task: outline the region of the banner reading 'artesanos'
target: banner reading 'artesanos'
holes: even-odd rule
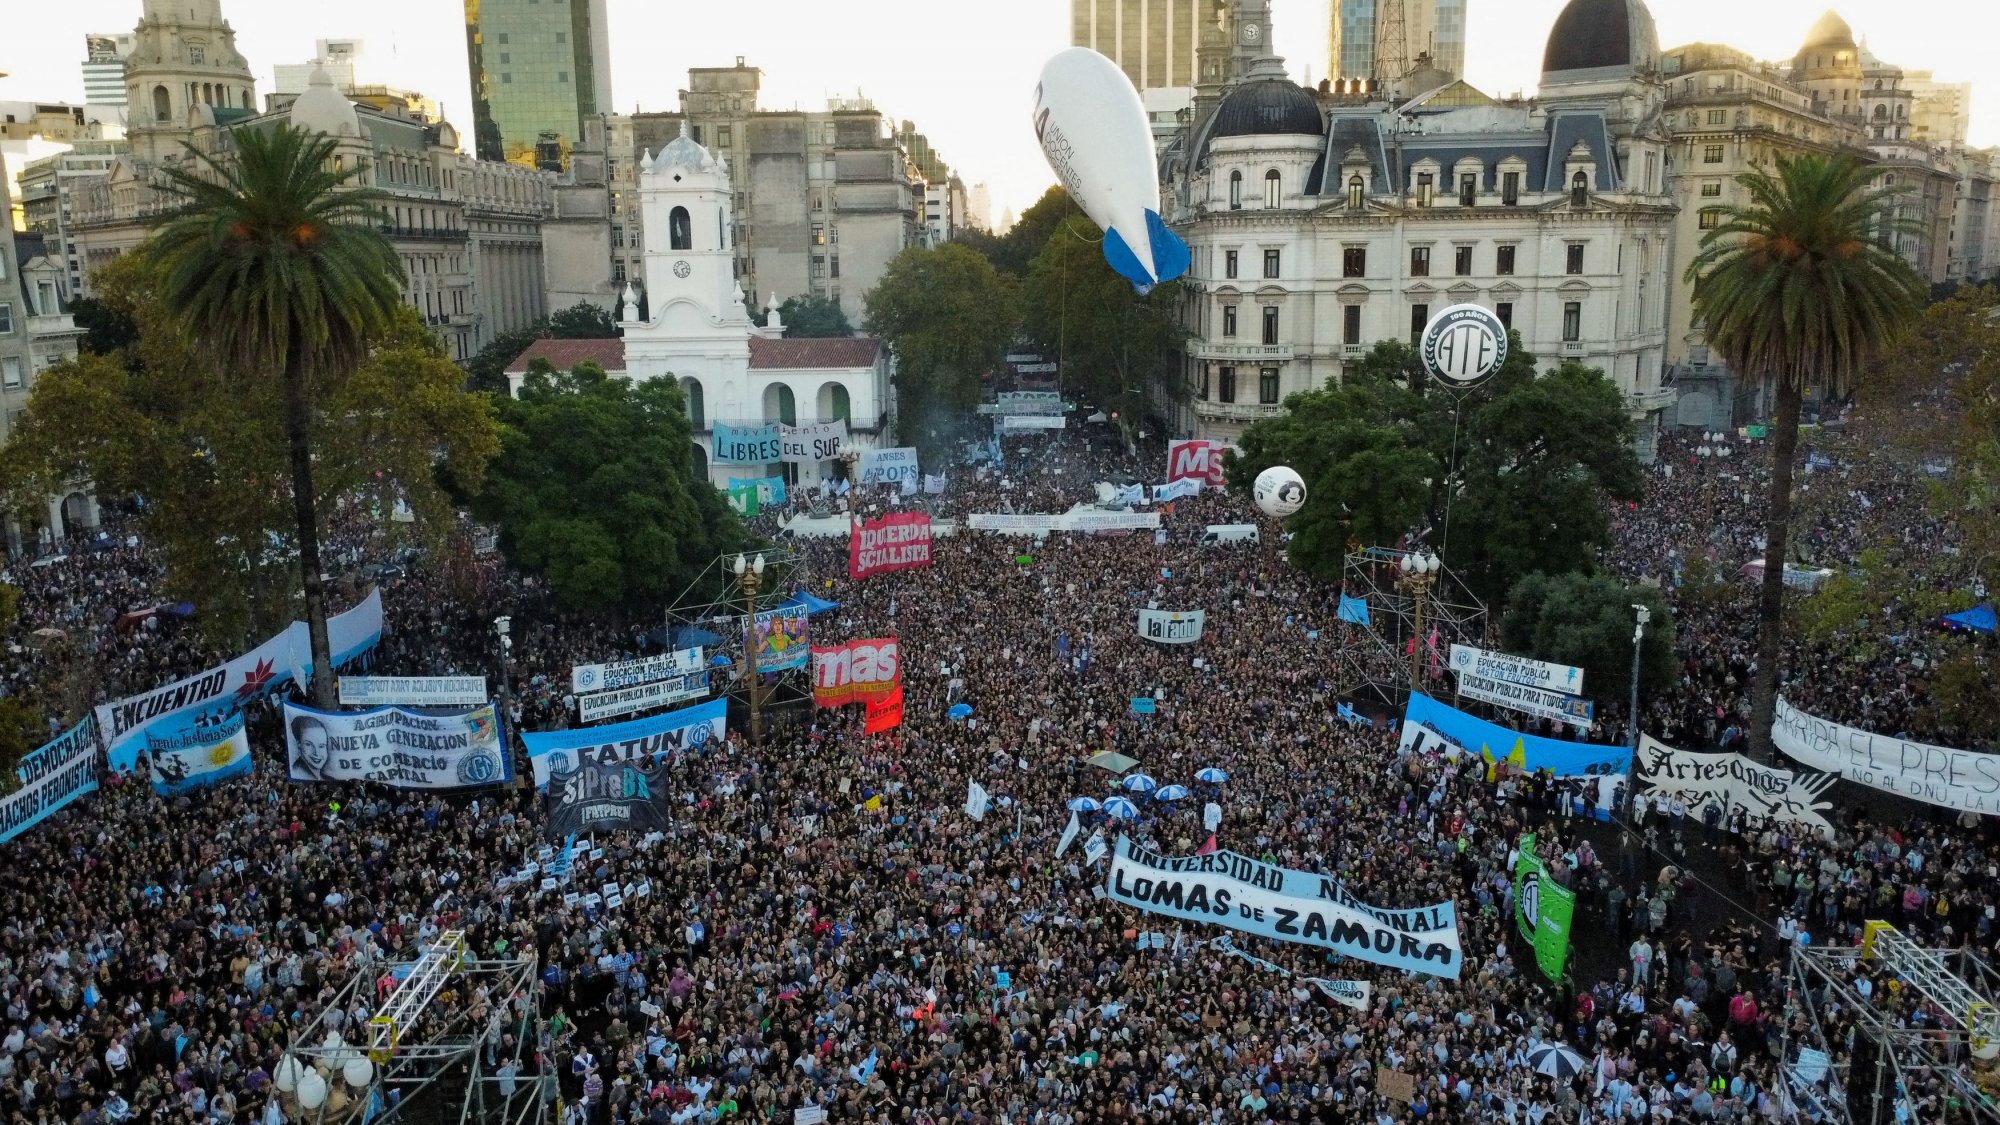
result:
[[[897,513],[856,524],[851,531],[849,570],[851,579],[860,579],[877,574],[931,565],[931,518],[925,513]]]

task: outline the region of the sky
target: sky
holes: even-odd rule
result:
[[[1028,124],[1032,91],[1045,58],[1068,45],[1070,0],[950,0],[921,6],[897,0],[752,0],[713,5],[682,0],[609,0],[614,109],[674,110],[689,66],[729,66],[739,54],[762,71],[762,109],[820,109],[828,97],[866,95],[887,115],[913,121],[966,183],[989,182],[994,216],[1021,211],[1054,182]],[[262,95],[272,89],[272,66],[309,60],[317,38],[359,37],[365,44],[359,80],[417,90],[443,103],[445,115],[469,140],[471,119],[461,0],[348,0],[326,5],[284,0],[221,0]],[[2000,31],[2000,6],[1989,0],[1847,0],[1838,9],[1877,56],[1908,69],[1931,69],[1940,81],[1972,81],[1990,62]],[[82,100],[81,60],[85,33],[131,29],[141,13],[141,0],[66,0],[34,7],[32,20],[9,20],[0,50],[0,100]],[[1828,0],[1658,0],[1652,5],[1663,49],[1695,41],[1720,42],[1771,60],[1789,59]],[[1548,30],[1565,0],[1468,0],[1468,80],[1491,94],[1533,90]],[[1274,41],[1296,80],[1325,78],[1329,0],[1271,0]],[[1970,143],[2000,146],[2000,76],[1975,85]]]

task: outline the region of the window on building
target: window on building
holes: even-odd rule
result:
[[[1722,163],[1724,158],[1725,145],[1704,145],[1703,154],[1703,163],[1716,164]]]
[[[205,49],[200,46],[189,46],[189,62],[199,65],[205,63]]]
[[[1722,193],[1722,184],[1718,181],[1708,181],[1701,184],[1700,195],[1706,198],[1713,198],[1720,197]]]
[[[1281,252],[1277,249],[1264,249],[1263,254],[1263,278],[1274,279],[1280,277]]]
[[[1366,276],[1366,247],[1348,247],[1343,250],[1343,277],[1350,278],[1361,278]]]
[[[717,138],[718,146],[726,148],[732,145],[733,127],[724,125],[726,126],[719,126],[717,132]]]
[[[1343,329],[1342,342],[1346,345],[1359,345],[1361,341],[1362,308],[1357,305],[1345,305],[1343,309]]]
[[[1512,329],[1513,303],[1509,302],[1498,302],[1495,308],[1496,315],[1505,328]]]
[[[20,359],[15,357],[0,358],[0,385],[7,389],[20,389],[23,384],[23,373]]]
[[[1520,172],[1510,171],[1504,173],[1502,177],[1502,203],[1507,206],[1514,206],[1518,204],[1519,198]]]
[[[625,282],[627,276],[625,263],[621,261],[614,261],[613,268],[614,282],[621,284]]]
[[[1429,319],[1429,308],[1427,303],[1415,303],[1411,305],[1410,330],[1410,337],[1412,344],[1418,342]]]
[[[504,65],[511,64],[511,52],[499,52],[499,62]]]
[[[0,334],[11,334],[13,330],[11,304],[6,302],[0,302]]]
[[[1459,204],[1464,207],[1475,207],[1478,188],[1479,175],[1472,173],[1460,174],[1459,181]]]
[[[512,83],[512,77],[510,72],[502,72],[501,77],[501,81],[503,85],[510,84]]]
[[[1225,338],[1237,336],[1237,327],[1238,311],[1236,305],[1224,305],[1222,311],[1222,334]]]
[[[1274,306],[1267,306],[1262,309],[1262,341],[1266,346],[1279,344],[1279,309]]]
[[[1229,178],[1228,203],[1230,209],[1240,209],[1242,205],[1242,175],[1240,171],[1232,171]]]
[[[1721,215],[1720,209],[1714,208],[1707,208],[1699,211],[1698,222],[1698,229],[1705,230],[1713,230],[1719,226]]]
[[[1363,206],[1364,182],[1361,176],[1352,174],[1347,182],[1347,208],[1359,210]]]
[[[1429,276],[1430,258],[1430,248],[1424,246],[1412,247],[1410,252],[1409,275],[1415,277]]]
[[[1199,396],[1202,401],[1209,401],[1211,397],[1210,374],[1207,364],[1201,364],[1199,387]]]
[[[841,276],[840,269],[840,260],[837,254],[831,256],[830,261],[830,279],[837,279]]]
[[[1281,184],[1281,177],[1279,171],[1275,169],[1271,169],[1266,172],[1264,179],[1264,208],[1269,209],[1276,209],[1280,206]]]
[[[1578,208],[1586,207],[1588,201],[1588,177],[1586,173],[1580,170],[1573,175],[1571,182],[1571,206]]]
[[[567,33],[565,32],[559,31],[555,33],[555,42],[558,44],[565,44],[567,41]]]
[[[1580,340],[1581,322],[1581,302],[1566,302],[1563,307],[1563,317],[1562,338],[1564,342],[1576,342]]]
[[[1584,272],[1584,243],[1568,243],[1566,253],[1566,274],[1579,275]]]
[[[1239,267],[1238,250],[1229,250],[1224,253],[1225,265],[1224,275],[1226,279],[1237,279]]]
[[[816,246],[822,246],[826,244],[826,232],[825,223],[812,223],[811,232],[812,244]]]
[[[814,255],[811,260],[811,276],[815,278],[823,278],[826,274],[826,258],[822,255]]]
[[[509,33],[502,32],[497,34],[496,41],[498,45],[507,45],[509,42]]]
[[[1473,247],[1469,245],[1459,245],[1454,248],[1454,275],[1459,276],[1470,276],[1473,271]]]
[[[1419,173],[1417,177],[1416,196],[1416,205],[1421,208],[1428,208],[1432,204],[1434,192],[1434,176],[1430,173]]]
[[[1259,383],[1259,403],[1267,405],[1276,405],[1279,401],[1279,370],[1274,367],[1260,368]]]
[[[1517,247],[1513,245],[1501,245],[1496,248],[1496,274],[1503,276],[1511,276],[1515,274],[1516,257]]]
[[[698,144],[704,144],[703,130],[703,126],[699,125],[692,125],[690,129],[691,138]]]
[[[1707,124],[1712,125],[1723,125],[1727,123],[1727,111],[1723,109],[1711,109],[1707,111]]]
[[[1235,403],[1235,367],[1225,365],[1218,368],[1217,393],[1218,400],[1223,403]]]

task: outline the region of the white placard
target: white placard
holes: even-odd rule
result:
[[[586,724],[601,720],[652,709],[706,696],[710,689],[709,672],[703,671],[674,678],[578,697],[579,721]]]
[[[1551,691],[1574,695],[1582,690],[1583,674],[1581,669],[1455,643],[1451,647],[1451,665],[1454,671],[1470,673],[1492,679],[1541,688]]]
[[[660,655],[619,662],[575,665],[572,670],[572,691],[578,693],[611,691],[698,672],[704,667],[704,650],[699,646]]]
[[[1145,640],[1168,644],[1187,644],[1199,640],[1203,632],[1205,620],[1205,610],[1171,611],[1151,609],[1139,609],[1137,620],[1137,632]]]
[[[1822,813],[1833,805],[1818,799],[1835,780],[1833,773],[1801,776],[1786,768],[1761,765],[1739,754],[1691,752],[1674,748],[1642,734],[1639,753],[1635,759],[1635,777],[1652,791],[1682,800],[1699,819],[1701,809],[1712,803],[1723,807],[1725,818],[1731,809],[1742,808],[1754,828],[1769,822],[1783,827],[1801,823],[1823,836],[1831,838],[1834,829]]]
[[[1594,708],[1590,702],[1574,696],[1533,686],[1480,676],[1468,671],[1459,671],[1457,677],[1459,695],[1533,716],[1549,719],[1574,726],[1580,730],[1587,729],[1594,719]]]
[[[2000,814],[2000,754],[1946,748],[1873,733],[1815,717],[1793,708],[1782,698],[1777,701],[1772,738],[1778,749],[1806,766],[1838,775],[1846,780],[1930,804],[1982,814]]]
[[[408,677],[340,676],[338,683],[340,705],[368,707],[381,706],[477,706],[488,701],[487,680],[482,676],[438,676]]]

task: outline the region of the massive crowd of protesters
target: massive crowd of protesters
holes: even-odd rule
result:
[[[255,774],[171,800],[124,776],[8,844],[0,873],[0,1112],[10,1122],[284,1122],[310,1118],[273,1081],[290,1038],[318,1017],[352,1029],[371,1013],[334,1007],[344,987],[458,929],[479,957],[539,959],[538,1018],[511,996],[467,995],[502,1102],[541,1097],[576,1124],[791,1120],[813,1106],[842,1123],[1076,1125],[1099,1122],[1738,1122],[1785,1119],[1782,1064],[1807,1039],[1784,974],[1792,941],[1852,942],[1863,919],[1885,918],[1928,944],[1990,952],[2000,891],[2000,851],[1986,826],[1915,806],[1841,815],[1833,838],[1665,805],[1608,826],[1574,813],[1562,787],[1477,761],[1398,755],[1394,733],[1337,717],[1338,590],[1302,579],[1268,520],[1261,543],[1203,546],[1204,526],[1254,518],[1239,498],[1213,492],[1173,502],[1162,534],[940,537],[930,567],[849,582],[844,538],[788,540],[832,609],[812,619],[815,638],[898,637],[907,704],[898,732],[864,736],[858,708],[773,713],[757,746],[743,732],[667,766],[676,817],[664,839],[596,838],[572,883],[650,882],[652,894],[594,908],[507,878],[548,844],[540,800],[526,787],[437,794],[286,781],[274,716],[253,716]],[[1457,901],[1465,956],[1458,980],[1407,974],[1297,946],[1175,922],[1108,902],[1081,846],[1055,855],[1072,796],[1107,796],[1118,776],[1085,762],[1104,749],[1132,756],[1156,779],[1197,788],[1199,800],[1152,803],[1126,830],[1167,855],[1204,847],[1203,803],[1222,806],[1219,846],[1338,878],[1383,908]],[[1646,711],[1648,732],[1691,749],[1741,744],[1754,640],[1747,583],[1697,601],[1677,593],[1694,559],[1730,568],[1756,552],[1759,452],[1706,459],[1668,438],[1641,505],[1620,513],[1611,567],[1674,592],[1686,676]],[[497,673],[493,617],[513,616],[507,699],[516,730],[570,725],[569,666],[633,654],[660,638],[563,615],[544,591],[488,556],[474,560],[476,596],[421,559],[384,582],[388,628],[370,668],[389,674]],[[121,616],[154,600],[155,566],[125,539],[7,576],[24,594],[2,668],[8,691],[50,702],[79,659],[99,665],[98,701],[159,685],[218,660],[175,615]],[[951,467],[943,496],[857,495],[856,504],[1053,513],[1088,499],[1097,480],[1156,480],[1158,463],[1075,433],[1009,445],[1005,467]],[[1864,665],[1800,647],[1785,671],[1793,699],[1889,733],[1928,731],[1916,655],[1967,642],[1890,620],[1907,640]],[[1812,541],[1831,567],[1880,540],[1950,539],[1907,481],[1853,451],[1834,456],[1854,501],[1828,506]],[[1514,850],[1526,832],[1580,901],[1569,978],[1546,980],[1512,922]],[[1160,647],[1136,635],[1137,608],[1205,609],[1199,643]],[[1970,1121],[1962,1096],[1933,1074],[1904,1090],[1913,1121]],[[1854,987],[1906,1025],[1937,1019],[1889,982],[1860,975]],[[1343,1006],[1306,984],[1310,976],[1370,982],[1365,1009]],[[1538,1074],[1529,1062],[1548,1043],[1573,1047],[1585,1064],[1577,1074]],[[760,516],[769,531],[822,500],[796,488],[790,508]],[[980,820],[963,811],[970,780],[995,797]]]

